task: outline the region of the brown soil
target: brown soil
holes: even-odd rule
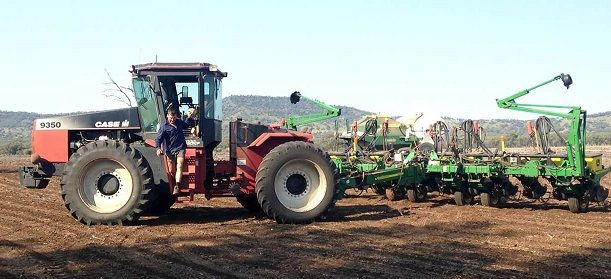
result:
[[[40,190],[20,188],[15,168],[26,163],[24,157],[2,157],[0,164],[0,278],[32,277],[37,278],[83,277],[90,278],[210,278],[242,277],[247,278],[302,278],[339,277],[356,278],[503,277],[561,277],[568,278],[611,277],[611,208],[595,204],[587,214],[571,214],[565,202],[513,201],[505,208],[487,208],[480,206],[454,206],[449,196],[435,196],[428,202],[413,204],[406,201],[391,202],[367,192],[356,198],[356,193],[339,202],[325,220],[308,225],[279,225],[268,219],[250,214],[232,199],[199,200],[192,204],[176,204],[167,215],[158,218],[148,217],[133,226],[84,226],[69,216],[58,193],[58,178],[53,179],[48,188]],[[605,185],[611,185],[611,177],[606,177]]]

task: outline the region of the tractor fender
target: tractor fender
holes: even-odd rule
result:
[[[288,131],[284,132],[269,132],[263,133],[255,140],[248,147],[259,147],[267,145],[273,145],[274,147],[286,142],[293,141],[303,141],[312,142],[313,138],[313,135],[309,133],[293,131]],[[282,143],[275,144],[279,142]]]
[[[154,185],[168,185],[168,176],[165,170],[162,159],[156,155],[156,148],[149,146],[145,144],[137,143],[131,143],[130,146],[140,152],[143,157],[147,160],[151,169],[153,173]]]

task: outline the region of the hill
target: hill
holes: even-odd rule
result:
[[[296,104],[291,104],[288,97],[276,97],[245,95],[228,96],[223,99],[224,124],[239,117],[241,117],[245,122],[254,123],[278,123],[280,118],[292,115],[300,115],[321,112],[320,108],[306,101],[302,101]],[[350,122],[372,112],[370,112],[350,107],[339,105],[333,105],[341,109],[342,113],[339,118],[311,124],[307,125],[308,129],[313,131],[314,133],[333,130],[336,122],[341,124],[339,130],[345,130],[345,121]]]
[[[223,98],[223,108],[224,116],[223,129],[225,141],[221,144],[221,148],[227,148],[228,122],[239,117],[250,123],[278,123],[281,117],[319,112],[319,108],[305,101],[295,104],[291,104],[288,97],[277,97],[246,95],[234,95]],[[0,153],[25,153],[29,149],[32,121],[37,118],[47,117],[53,115],[27,112],[0,111]],[[485,130],[486,142],[489,146],[497,146],[499,135],[504,135],[508,146],[524,146],[528,144],[525,127],[526,120],[504,119],[476,119]],[[336,129],[340,132],[346,131],[349,123],[371,112],[341,105],[335,106],[342,109],[342,115],[338,118],[308,125],[301,127],[314,132],[315,140],[325,148],[329,148],[335,144],[333,134]],[[611,111],[588,115],[588,144],[611,144]],[[552,122],[559,133],[565,136],[568,131],[569,124],[566,120],[551,118]],[[443,117],[450,127],[456,126],[465,119]],[[553,137],[553,144],[563,146],[563,142]],[[533,120],[537,118],[534,114]]]

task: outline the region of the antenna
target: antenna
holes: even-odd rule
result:
[[[158,57],[156,53],[155,58],[155,63],[159,62],[158,61]]]

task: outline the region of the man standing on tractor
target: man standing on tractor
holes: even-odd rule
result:
[[[167,113],[167,121],[160,129],[156,138],[157,156],[165,155],[170,164],[168,173],[175,174],[175,181],[176,183],[173,189],[173,195],[179,195],[179,186],[182,175],[182,166],[184,161],[185,151],[187,147],[185,137],[183,133],[183,130],[189,127],[187,123],[178,118],[174,110],[170,109]]]

